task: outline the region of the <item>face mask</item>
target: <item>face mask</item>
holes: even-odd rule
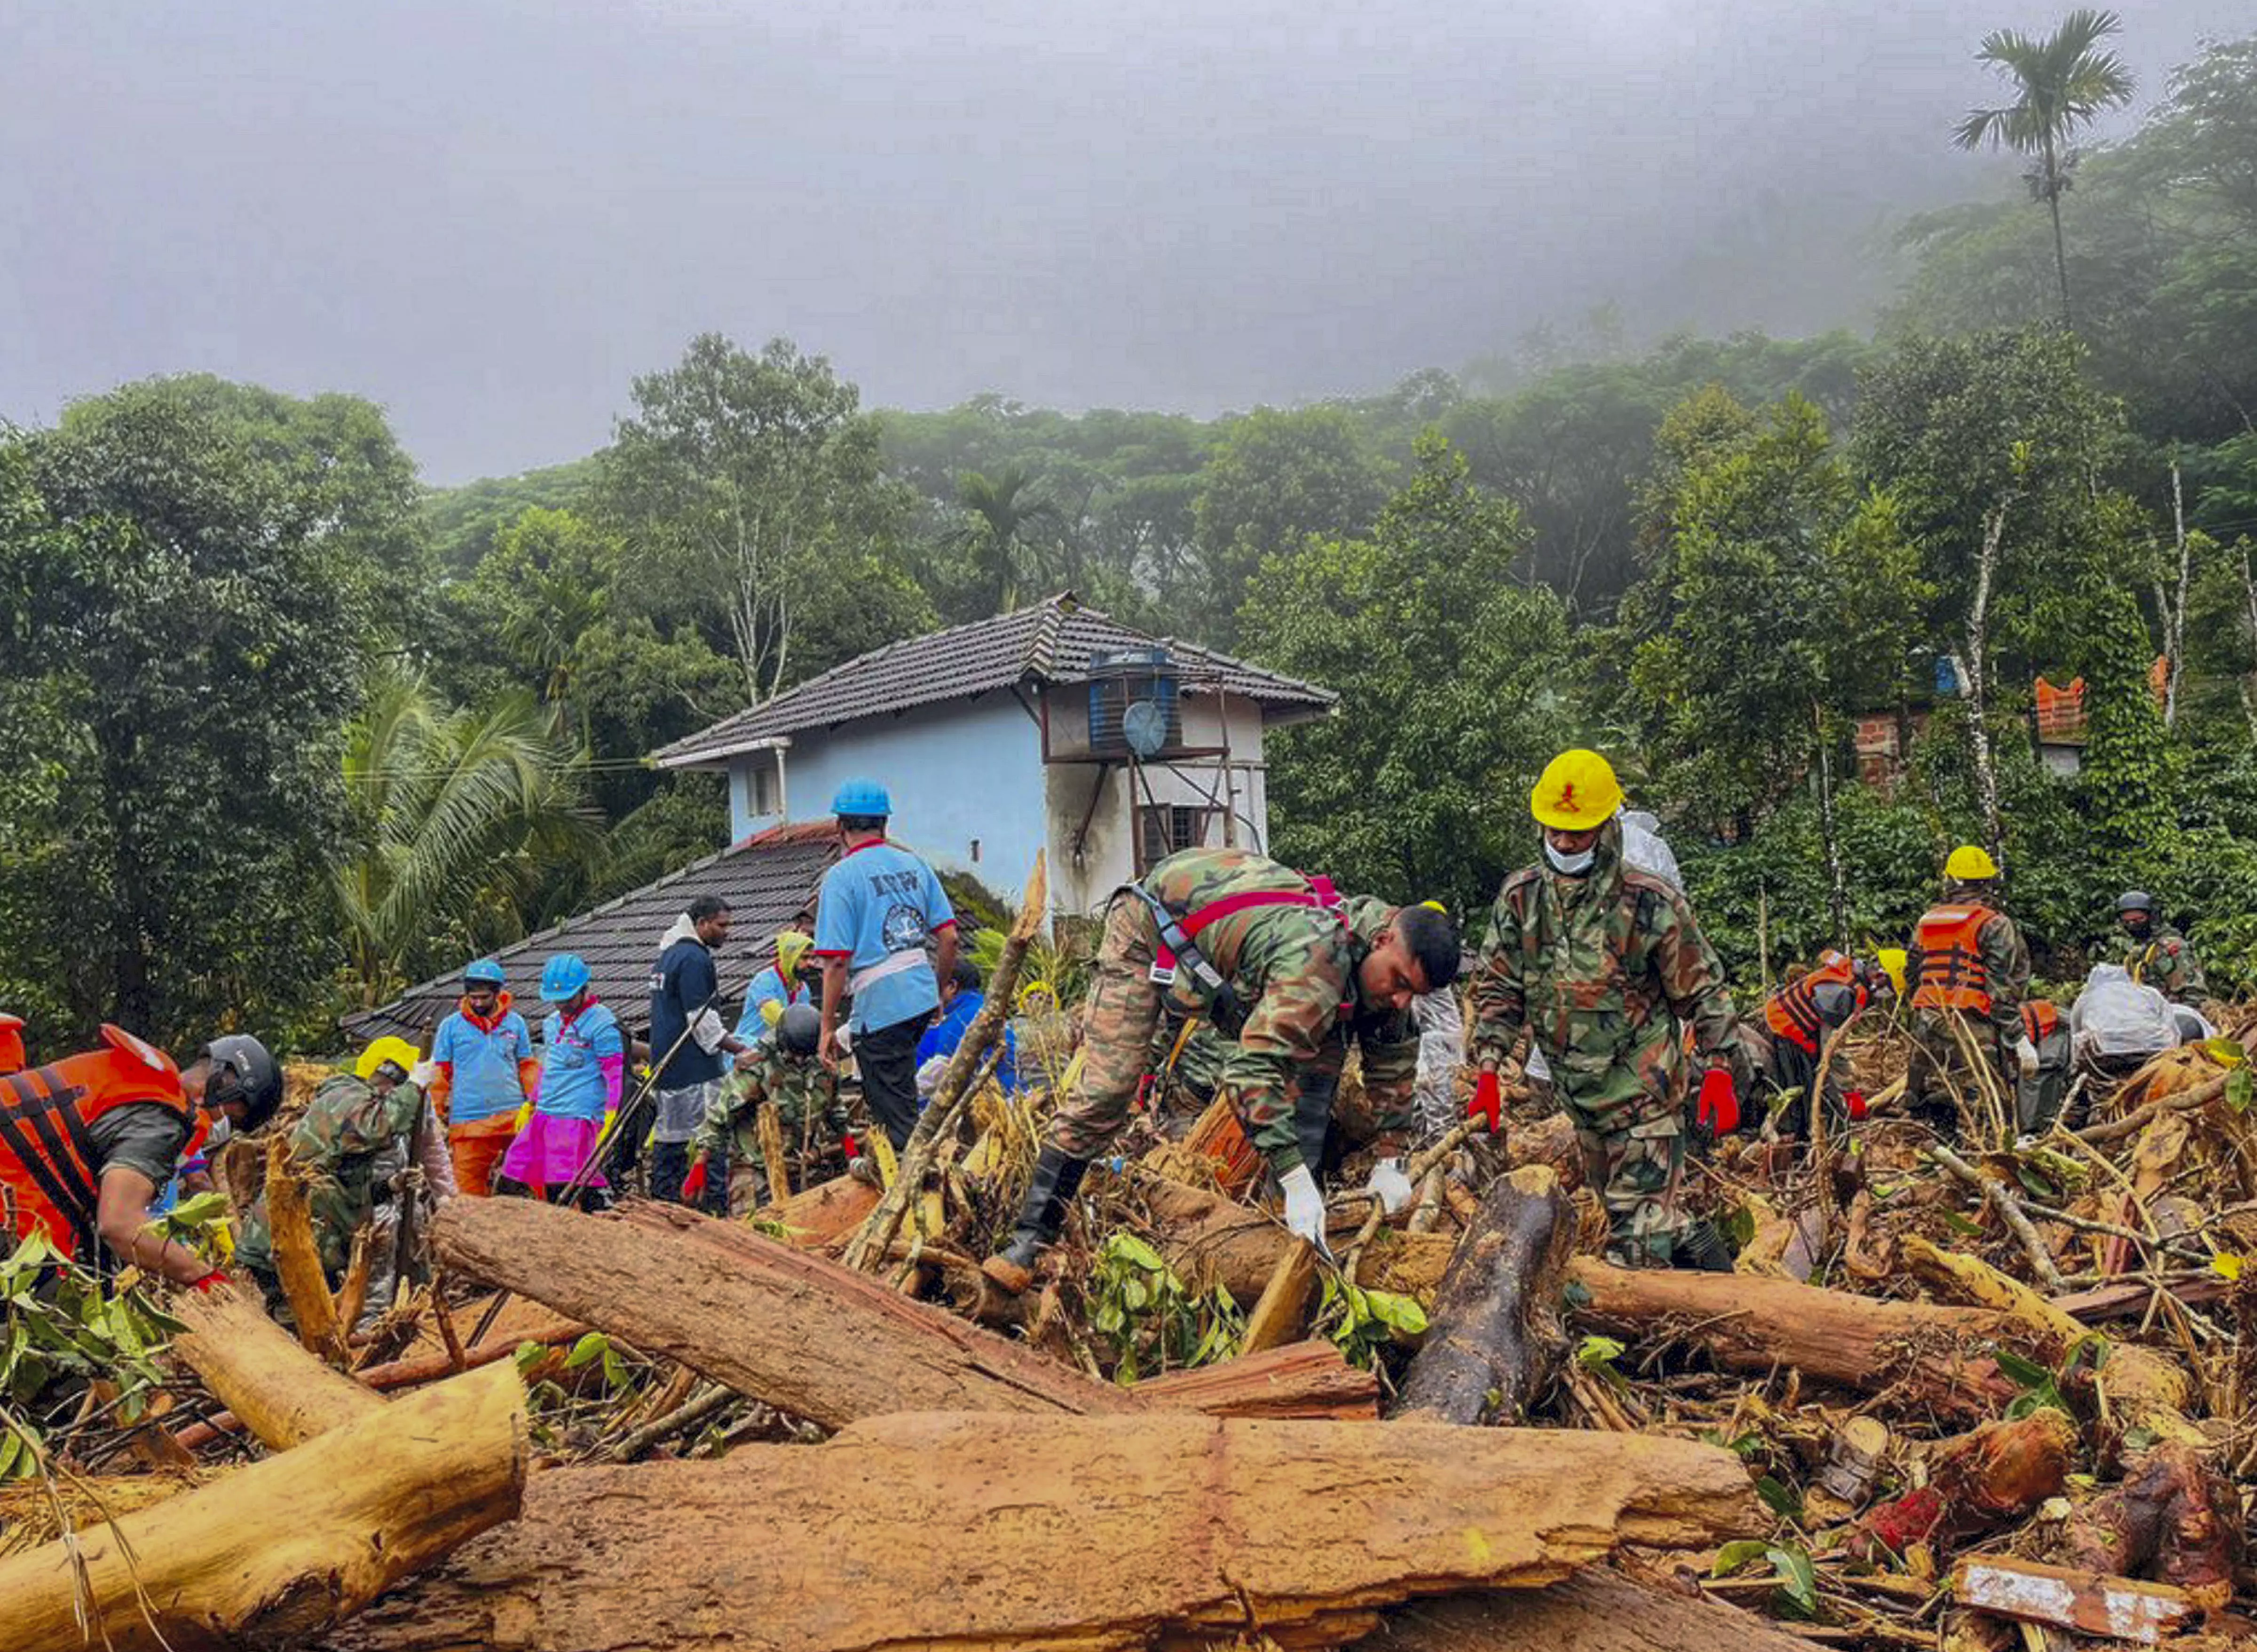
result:
[[[1595,858],[1595,847],[1574,854],[1564,854],[1556,849],[1547,839],[1544,844],[1544,854],[1549,864],[1558,872],[1566,876],[1581,876],[1589,870]]]

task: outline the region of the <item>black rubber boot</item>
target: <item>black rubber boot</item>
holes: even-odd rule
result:
[[[1041,1251],[1057,1240],[1068,1208],[1081,1183],[1089,1161],[1072,1157],[1052,1144],[1043,1147],[1011,1237],[1003,1250],[983,1264],[983,1273],[998,1285],[1015,1294],[1026,1289]]]
[[[1675,1244],[1675,1264],[1709,1272],[1729,1273],[1733,1272],[1733,1256],[1729,1244],[1712,1222],[1702,1218],[1686,1227]]]

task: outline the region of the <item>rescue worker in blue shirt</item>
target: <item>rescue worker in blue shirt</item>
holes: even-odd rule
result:
[[[979,965],[959,953],[939,1017],[925,1031],[916,1053],[922,1091],[930,1088],[924,1078],[930,1063],[952,1057],[986,1001]],[[1019,1088],[1015,1066],[1015,1042],[1008,1021],[1001,1034],[1002,1050],[993,1075],[1007,1094]]]
[[[757,971],[747,988],[735,1036],[748,1046],[758,1046],[772,1040],[775,1028],[784,1010],[799,1003],[813,1004],[820,977],[819,968],[805,961],[813,940],[803,929],[792,928],[779,932],[775,938],[775,962]]]
[[[853,779],[840,787],[831,804],[842,840],[842,857],[824,874],[818,897],[814,954],[823,963],[820,1055],[835,1067],[843,1055],[838,1023],[841,1000],[852,992],[851,1044],[867,1110],[897,1149],[906,1142],[917,1116],[916,1047],[940,1000],[937,980],[953,975],[958,944],[953,910],[931,869],[914,854],[886,840],[892,805],[886,789],[874,782]],[[925,949],[930,939],[937,948],[937,973]]]

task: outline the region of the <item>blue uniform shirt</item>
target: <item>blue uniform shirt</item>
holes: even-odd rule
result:
[[[761,969],[750,983],[735,1036],[750,1046],[768,1041],[775,1031],[761,1012],[762,1005],[772,1002],[785,1009],[796,1003],[814,1001],[808,987],[797,982],[786,983],[773,965]]]
[[[625,1045],[616,1017],[607,1006],[598,1002],[586,1004],[568,1025],[561,1011],[552,1011],[543,1022],[543,1068],[538,1110],[544,1116],[599,1123],[606,1108],[607,1088],[598,1063],[605,1057],[624,1057]]]
[[[963,989],[950,1001],[940,1019],[925,1032],[916,1053],[918,1067],[936,1055],[952,1056],[961,1044],[973,1021],[986,1003],[984,992]],[[1007,1020],[1001,1035],[1002,1053],[994,1069],[994,1078],[1007,1093],[1017,1090],[1015,1037]]]
[[[849,960],[850,982],[893,957],[915,954],[914,961],[854,987],[851,1027],[857,1034],[930,1014],[939,1004],[938,985],[923,950],[928,936],[954,921],[952,909],[934,872],[916,856],[886,841],[874,841],[850,852],[825,873],[820,890],[814,952],[824,958],[844,955]]]
[[[512,1008],[505,1011],[491,1029],[478,1027],[458,1010],[444,1017],[436,1032],[431,1060],[452,1065],[448,1110],[450,1123],[459,1124],[516,1112],[526,1102],[518,1072],[519,1062],[532,1058],[530,1032],[522,1016]]]

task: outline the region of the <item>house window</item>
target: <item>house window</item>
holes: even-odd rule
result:
[[[1185,849],[1204,846],[1207,840],[1209,820],[1216,811],[1205,807],[1164,805],[1139,807],[1139,873],[1172,854]]]
[[[780,813],[782,810],[782,790],[778,755],[763,753],[756,755],[750,776],[750,813],[756,818]]]

